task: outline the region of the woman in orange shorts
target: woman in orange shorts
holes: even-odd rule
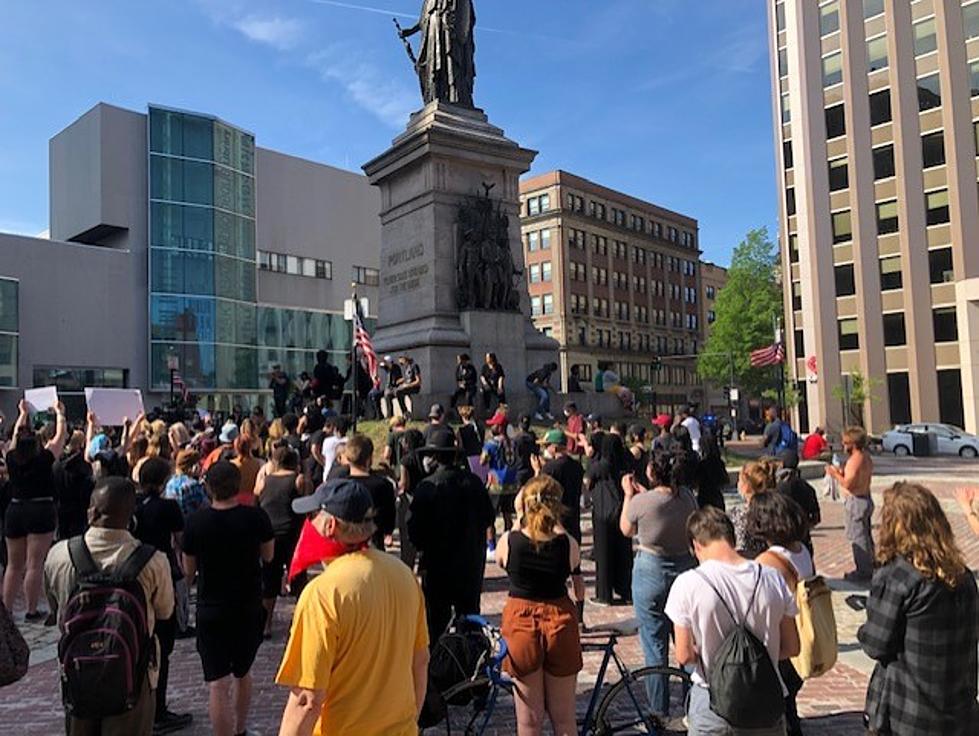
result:
[[[503,667],[515,681],[515,706],[519,736],[536,736],[542,732],[546,712],[556,736],[572,736],[576,734],[575,701],[577,673],[583,668],[576,609],[568,595],[567,582],[574,572],[575,598],[583,601],[584,587],[580,577],[580,552],[577,542],[560,526],[562,487],[550,477],[540,476],[526,483],[517,498],[518,526],[498,542],[496,560],[509,576],[509,595],[503,611],[502,633],[508,645],[509,655]]]

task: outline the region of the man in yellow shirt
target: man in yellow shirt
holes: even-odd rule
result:
[[[375,530],[371,495],[362,484],[352,479],[340,479],[323,484],[313,495],[294,500],[292,509],[298,514],[316,514],[312,522],[317,531],[332,544],[342,547],[343,553],[328,564],[324,572],[306,586],[298,602],[289,639],[276,680],[292,689],[282,717],[280,736],[417,736],[416,722],[426,693],[429,642],[423,594],[410,569],[395,557],[365,546]]]

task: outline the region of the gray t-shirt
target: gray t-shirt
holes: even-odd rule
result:
[[[689,489],[681,488],[677,493],[669,494],[654,490],[644,492],[633,497],[629,503],[627,518],[629,522],[638,526],[638,540],[643,547],[660,555],[674,557],[689,553],[689,545],[686,530],[687,519],[698,509],[697,501]]]

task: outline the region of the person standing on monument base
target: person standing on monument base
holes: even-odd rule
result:
[[[486,414],[490,414],[491,402],[495,397],[498,406],[506,403],[505,378],[505,372],[503,367],[499,362],[495,353],[487,353],[480,373],[479,384],[483,405],[483,409]]]

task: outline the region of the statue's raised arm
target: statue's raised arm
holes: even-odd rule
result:
[[[475,43],[474,39],[475,13],[472,0],[424,0],[419,21],[416,25],[403,30],[396,21],[400,37],[405,43],[418,75],[423,99],[426,104],[437,100],[472,108],[475,73]],[[421,43],[416,55],[407,39],[416,34],[421,35]]]

